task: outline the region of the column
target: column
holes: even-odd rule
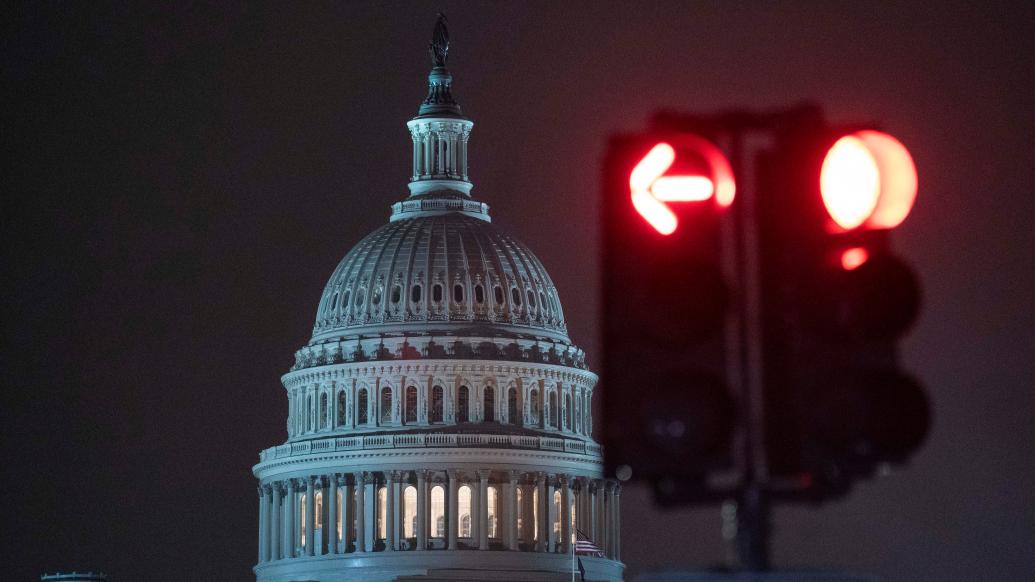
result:
[[[597,545],[603,549],[605,544],[606,530],[604,523],[605,493],[605,481],[599,480],[594,483],[594,499],[595,503],[594,514],[594,522],[595,526],[594,539]]]
[[[572,536],[571,527],[571,503],[572,499],[569,478],[566,476],[559,477],[562,494],[561,495],[561,547],[564,554],[571,554],[571,540]]]
[[[555,476],[550,476],[546,479],[548,528],[547,531],[548,535],[547,540],[548,540],[546,552],[555,552],[558,541],[558,534],[554,532],[553,524],[559,519],[558,510],[554,502],[554,494],[556,490],[557,484]]]
[[[427,549],[428,519],[428,499],[427,474],[425,470],[417,470],[417,504],[416,508],[417,516],[417,530],[416,534],[417,546],[416,550],[421,551]]]
[[[518,514],[517,497],[518,485],[517,483],[520,473],[512,470],[509,474],[509,480],[508,485],[509,489],[506,493],[507,506],[506,519],[506,547],[510,550],[518,550],[518,533],[517,526]]]
[[[284,502],[284,508],[285,512],[283,528],[284,529],[283,550],[283,554],[285,558],[294,558],[296,545],[295,539],[295,526],[296,522],[294,510],[297,504],[296,484],[294,479],[288,479],[287,492]]]
[[[342,503],[340,510],[342,514],[342,553],[347,552],[350,543],[354,541],[355,510],[353,498],[353,485],[349,484],[347,475],[342,475],[340,484],[343,488]]]
[[[318,544],[314,548],[315,555],[325,555],[327,552],[329,537],[329,524],[328,519],[330,498],[328,489],[329,479],[325,476],[316,477],[316,487],[319,491],[322,500],[322,504],[319,514],[317,518],[321,525],[321,538]],[[314,508],[315,506],[315,493],[314,495]]]
[[[604,489],[605,497],[605,512],[604,516],[605,532],[605,553],[608,558],[613,558],[613,539],[614,535],[613,512],[613,485],[610,481],[606,481]]]
[[[458,519],[457,515],[458,509],[458,490],[457,475],[455,471],[447,471],[448,487],[448,501],[446,509],[448,532],[447,550],[457,550],[458,524]]]
[[[614,505],[614,560],[620,560],[621,519],[620,510],[620,502],[621,484],[616,483],[613,497]]]
[[[395,484],[396,474],[393,470],[385,473],[386,483],[386,530],[385,551],[393,551],[397,549],[396,536],[396,524],[397,520],[395,510]]]
[[[338,527],[339,517],[338,494],[338,474],[333,474],[328,477],[329,483],[329,492],[328,496],[325,500],[325,505],[328,509],[328,519],[324,528],[325,536],[328,540],[328,553],[335,554],[339,553]],[[331,505],[326,505],[328,500]],[[329,535],[325,534],[329,531]]]
[[[315,482],[312,476],[306,477],[305,536],[305,552],[306,556],[315,556],[315,545],[314,541],[315,535]]]
[[[266,492],[266,486],[260,484],[257,489],[259,502],[259,523],[258,546],[258,556],[257,560],[259,564],[267,560],[266,555],[267,548],[266,541],[266,532],[268,520],[267,510],[268,504],[266,503],[267,499]]]
[[[479,481],[478,500],[478,517],[479,527],[478,532],[479,546],[479,550],[488,550],[488,484],[489,470],[478,470]]]
[[[365,509],[366,475],[362,473],[358,473],[354,475],[355,487],[355,511],[356,515],[355,519],[356,537],[355,541],[356,547],[356,552],[363,552],[367,551],[366,546]]]
[[[536,551],[541,552],[547,551],[547,544],[549,537],[549,532],[547,527],[548,519],[548,511],[546,479],[544,472],[538,472],[536,475],[536,489],[538,492],[538,505],[536,512],[538,517],[536,527],[538,531],[536,546]]]
[[[279,481],[272,483],[272,509],[270,533],[270,544],[269,542],[270,551],[269,560],[280,560],[282,545],[280,538],[283,528],[281,524],[282,516],[282,505],[281,498],[282,490]]]

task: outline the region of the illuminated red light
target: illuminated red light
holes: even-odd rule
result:
[[[644,156],[631,172],[629,182],[632,203],[641,216],[661,234],[668,235],[674,232],[678,225],[678,218],[665,202],[702,202],[713,198],[720,207],[730,206],[735,195],[735,183],[729,162],[718,148],[701,138],[694,136],[682,136],[681,145],[685,144],[706,163],[711,171],[712,176],[690,175],[664,176],[676,159],[676,150],[668,143],[658,143]]]
[[[907,149],[892,136],[881,132],[864,130],[842,137],[828,150],[821,169],[820,188],[823,201],[830,216],[841,229],[848,230],[863,227],[870,229],[882,229],[893,228],[902,222],[909,213],[915,201],[918,181],[915,166]]]
[[[864,247],[855,247],[844,250],[841,255],[841,264],[844,269],[850,271],[859,267],[869,259],[869,253]]]

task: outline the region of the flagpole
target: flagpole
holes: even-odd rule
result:
[[[576,543],[571,543],[571,553],[572,557],[571,574],[571,578],[572,582],[575,582],[575,553]],[[578,538],[577,533],[576,535],[576,541]]]

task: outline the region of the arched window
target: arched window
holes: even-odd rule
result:
[[[411,485],[405,488],[403,495],[404,508],[403,509],[403,537],[408,538],[416,537],[416,533],[418,529],[417,520],[417,511],[416,507],[417,501],[417,491],[415,487]]]
[[[496,418],[495,401],[495,389],[491,386],[485,386],[483,395],[484,421],[487,422],[494,422]]]
[[[376,524],[376,539],[386,539],[387,511],[387,489],[384,485],[377,488],[377,494],[376,499],[377,503]]]
[[[349,306],[351,292],[350,290],[346,290],[343,296],[341,304],[341,309],[342,311],[346,310]]]
[[[469,538],[472,536],[471,493],[471,487],[464,485],[458,489],[458,500],[457,515],[459,527],[458,537]]]
[[[392,391],[390,387],[383,387],[381,393],[381,399],[380,404],[381,408],[380,413],[380,420],[382,424],[390,423],[392,419]]]
[[[319,425],[321,429],[327,428],[328,416],[328,395],[324,393],[320,395]]]
[[[549,311],[549,305],[547,301],[544,293],[540,290],[539,295],[541,308],[545,311]]]
[[[535,308],[536,306],[535,293],[530,289],[526,289],[526,295],[529,307],[530,308]]]
[[[484,292],[483,288],[481,284],[477,284],[474,288],[475,299],[476,303],[480,305],[484,303]]]
[[[574,425],[573,420],[573,416],[574,410],[572,404],[572,399],[570,394],[566,393],[564,398],[565,406],[565,418],[566,428],[572,429]]]
[[[534,388],[530,390],[530,403],[531,419],[533,423],[538,423],[540,418],[541,406],[538,390]]]
[[[357,313],[361,310],[364,299],[365,291],[364,289],[359,289],[356,294],[355,309]]]
[[[358,391],[357,402],[357,425],[365,425],[369,422],[368,415],[368,394],[367,389],[362,388]]]
[[[418,412],[418,399],[417,388],[414,386],[409,386],[406,390],[406,394],[405,403],[406,407],[405,416],[405,422],[408,424],[414,424],[417,422]]]
[[[461,386],[458,390],[458,398],[457,407],[456,422],[469,422],[470,417],[469,410],[469,388],[466,386]]]
[[[446,536],[445,510],[445,495],[444,486],[437,485],[432,488],[431,493],[430,513],[432,532],[432,537],[443,538]]]
[[[516,503],[517,509],[516,526],[519,539],[524,540],[527,538],[524,527],[526,510],[523,499],[523,487],[519,484],[516,488]]]
[[[444,392],[442,386],[436,385],[432,387],[431,399],[430,416],[429,421],[435,423],[443,421],[443,396]]]
[[[502,287],[498,286],[494,286],[494,294],[495,302],[498,306],[504,303],[504,293]]]
[[[411,303],[419,303],[422,298],[422,285],[414,285],[411,290]]]
[[[314,496],[315,501],[314,512],[314,530],[320,530],[323,526],[323,496],[321,491],[317,491]]]
[[[517,287],[512,287],[512,302],[515,307],[519,307],[522,303],[520,291]]]
[[[498,515],[499,515],[498,506],[498,491],[496,486],[489,486],[487,489],[487,537],[492,538],[499,538]]]
[[[327,308],[328,311],[334,311],[337,306],[338,298],[339,297],[336,291],[332,296]]]
[[[520,419],[517,393],[517,389],[511,386],[508,390],[508,404],[507,408],[508,414],[508,420],[510,424],[521,424]]]
[[[373,290],[371,298],[371,302],[374,306],[379,305],[382,297],[382,288],[379,286]]]
[[[346,422],[346,399],[347,397],[345,391],[339,391],[337,395],[337,403],[336,426],[343,426]]]
[[[299,531],[300,535],[301,546],[306,546],[306,513],[307,495],[303,493],[300,497],[299,504],[300,527]]]
[[[561,493],[559,490],[554,492],[553,499],[554,511],[554,519],[552,527],[554,539],[560,540],[561,532],[562,517],[561,513],[562,503]]]
[[[432,295],[433,301],[437,303],[442,301],[443,291],[441,284],[436,284],[433,286]]]
[[[454,302],[458,303],[462,303],[464,299],[464,289],[461,284],[454,285],[453,296]]]
[[[553,427],[559,427],[559,416],[557,392],[552,390],[549,394],[550,422]]]
[[[401,287],[398,285],[393,285],[391,293],[391,304],[398,304],[401,299]]]

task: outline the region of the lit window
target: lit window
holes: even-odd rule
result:
[[[432,537],[442,538],[446,537],[445,509],[444,488],[440,484],[432,488],[431,493],[430,514],[433,531]]]
[[[464,485],[458,489],[458,502],[457,513],[459,526],[459,537],[468,538],[472,537],[471,508],[471,487]]]
[[[523,486],[518,485],[516,490],[517,520],[516,518],[517,526],[516,524],[519,539],[525,539],[526,537],[524,526],[524,518],[526,511],[523,500]]]
[[[318,530],[323,527],[323,497],[322,492],[318,491],[314,495],[315,500],[314,515],[315,513],[314,528]]]
[[[377,503],[376,526],[376,535],[377,539],[386,539],[387,509],[387,488],[384,486],[380,486],[377,491]]]
[[[553,498],[554,510],[553,533],[555,539],[560,539],[562,519],[561,512],[562,503],[560,491],[555,491]]]
[[[417,500],[417,492],[415,487],[411,485],[405,488],[403,495],[404,508],[403,509],[403,535],[406,539],[415,537],[418,528],[417,523],[417,512],[416,508]]]
[[[487,489],[487,537],[492,538],[498,538],[499,537],[497,514],[498,516],[498,492],[496,486],[489,486]]]

